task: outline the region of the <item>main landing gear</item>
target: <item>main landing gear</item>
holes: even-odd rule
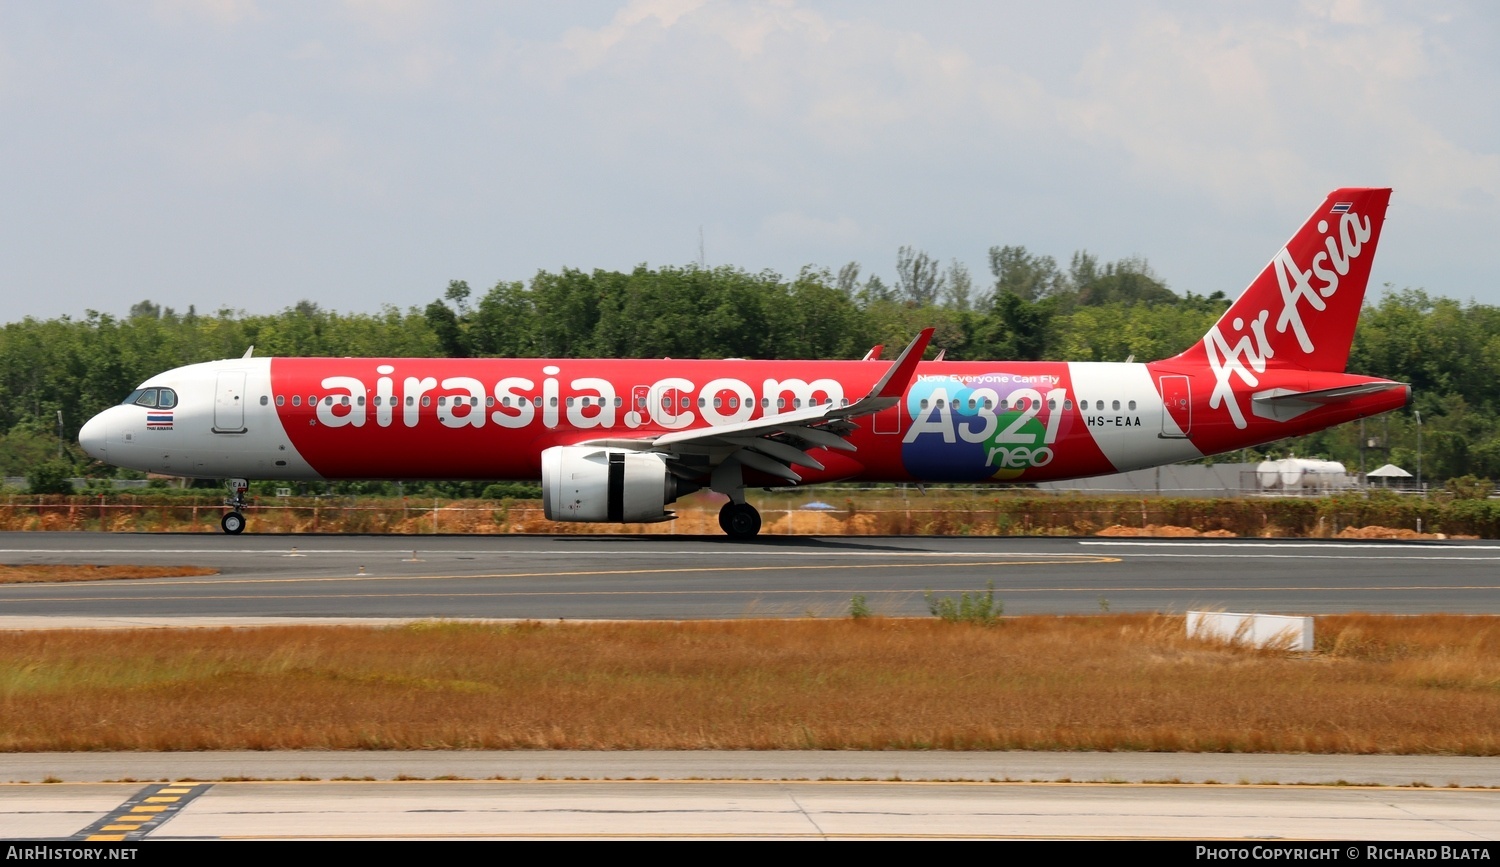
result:
[[[737,503],[726,503],[721,509],[718,518],[720,526],[728,536],[734,539],[750,539],[757,535],[762,525],[762,520],[757,510],[750,504],[743,502]]]
[[[712,471],[710,486],[713,491],[729,496],[731,500],[721,508],[718,518],[721,529],[733,540],[747,540],[756,536],[761,529],[762,521],[758,511],[745,500],[741,461],[732,456],[717,465]]]
[[[226,534],[237,535],[244,531],[246,524],[246,519],[242,511],[246,503],[246,494],[248,487],[248,481],[244,479],[230,479],[226,483],[231,495],[224,504],[232,509],[221,518],[221,527]]]

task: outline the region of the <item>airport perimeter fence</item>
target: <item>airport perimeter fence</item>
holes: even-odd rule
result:
[[[1075,535],[1199,535],[1297,537],[1375,537],[1423,533],[1500,539],[1500,501],[1402,497],[1395,495],[1340,494],[1318,498],[1193,498],[1069,496],[1001,497],[925,502],[920,498],[850,497],[837,504],[760,503],[764,535],[973,535],[978,536]],[[245,508],[251,533],[492,534],[584,534],[605,533],[718,535],[717,502],[688,502],[674,507],[677,519],[654,524],[557,523],[546,520],[539,501],[463,501],[324,498],[257,500]],[[0,531],[217,532],[225,508],[217,500],[164,498],[145,502],[105,496],[42,497],[12,496],[0,503]]]

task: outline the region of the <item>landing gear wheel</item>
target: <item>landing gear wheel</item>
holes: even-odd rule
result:
[[[731,503],[724,504],[719,514],[719,524],[727,535],[735,539],[749,539],[757,536],[762,524],[761,517],[756,509],[747,503]]]
[[[245,479],[235,478],[226,480],[226,485],[232,495],[223,504],[230,509],[221,520],[221,527],[226,534],[236,535],[242,533],[246,525],[246,520],[242,510],[247,502],[246,496],[249,482]]]

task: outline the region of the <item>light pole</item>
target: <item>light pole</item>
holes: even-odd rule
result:
[[[1413,413],[1417,427],[1417,444],[1418,448],[1417,463],[1417,481],[1419,494],[1424,492],[1422,478],[1422,422],[1419,410],[1413,409]]]

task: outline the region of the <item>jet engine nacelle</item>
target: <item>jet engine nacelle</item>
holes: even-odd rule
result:
[[[679,479],[668,470],[665,458],[662,454],[583,446],[559,446],[546,449],[541,454],[544,510],[548,520],[584,522],[652,522],[668,520],[675,516],[664,508],[680,495],[696,490],[697,486]]]

